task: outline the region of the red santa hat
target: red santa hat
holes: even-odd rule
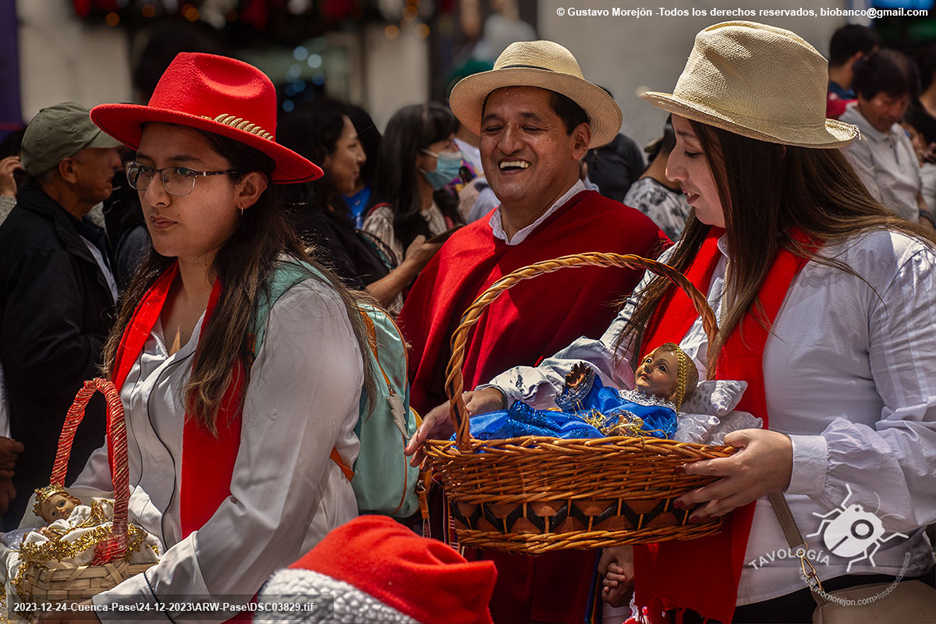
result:
[[[260,592],[258,601],[264,610],[257,614],[265,621],[297,622],[330,620],[360,624],[370,623],[475,624],[492,622],[488,606],[497,576],[493,562],[469,562],[444,543],[422,537],[391,519],[383,516],[362,516],[330,532],[325,539],[289,568],[275,573]],[[274,612],[264,607],[278,604],[296,605],[295,610]]]

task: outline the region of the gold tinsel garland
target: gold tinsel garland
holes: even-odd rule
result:
[[[16,575],[11,583],[21,599],[28,600],[23,587],[25,571],[30,565],[54,570],[45,564],[50,561],[59,561],[72,558],[110,537],[112,527],[102,526],[104,522],[110,522],[105,517],[102,502],[98,501],[91,504],[91,512],[86,520],[65,533],[57,534],[46,543],[22,543],[19,556],[20,564]],[[146,533],[138,527],[129,523],[125,552],[121,560],[129,563],[130,558],[145,543]],[[88,528],[92,529],[71,542],[64,539],[67,534],[75,530]],[[154,545],[147,545],[159,557],[158,548]]]

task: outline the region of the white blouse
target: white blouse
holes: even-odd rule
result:
[[[919,220],[919,205],[916,199],[922,184],[919,163],[907,133],[896,123],[885,133],[874,128],[860,112],[854,102],[848,105],[845,112],[840,116],[840,121],[857,125],[863,136],[841,149],[849,160],[871,194],[886,207],[905,219],[915,222]]]
[[[363,231],[376,237],[392,251],[395,257],[394,259],[397,267],[404,260],[405,250],[402,242],[396,235],[394,228],[394,209],[390,206],[386,205],[375,209],[367,216],[362,227]],[[427,224],[432,237],[447,231],[447,226],[445,218],[437,204],[433,201],[430,207],[421,213]]]
[[[790,435],[793,445],[793,474],[786,495],[821,580],[848,574],[920,575],[933,566],[933,553],[922,528],[936,520],[936,316],[936,253],[918,241],[901,234],[878,231],[851,240],[842,247],[823,249],[822,254],[836,256],[865,279],[810,261],[792,283],[764,348],[763,369],[770,429]],[[542,409],[550,405],[573,363],[584,360],[596,366],[604,381],[620,388],[632,388],[635,381],[629,354],[616,359],[613,345],[634,309],[631,298],[599,341],[581,338],[535,368],[517,366],[491,381],[507,396],[508,405],[520,399]],[[757,501],[738,592],[738,605],[763,601],[802,589],[798,559],[792,555],[767,497]],[[822,533],[808,537],[823,529],[821,514],[833,520],[850,490],[847,506],[858,504],[881,520],[885,531],[873,561],[838,554],[852,547]],[[708,341],[698,318],[680,344],[704,375]],[[722,253],[706,297],[719,318],[727,255],[724,237],[718,244]],[[646,288],[650,275],[634,291]]]
[[[130,519],[160,539],[166,549],[157,565],[94,597],[95,604],[152,604],[231,595],[248,601],[272,573],[300,558],[330,531],[358,515],[352,486],[329,455],[335,446],[346,464],[352,466],[360,448],[355,432],[363,383],[363,360],[344,306],[334,289],[311,278],[287,291],[272,307],[263,344],[252,367],[243,412],[241,438],[230,488],[231,494],[202,528],[182,539],[179,509],[184,411],[181,393],[189,376],[202,322],[198,323],[187,345],[169,356],[158,323],[122,388],[129,442]],[[73,487],[112,490],[105,446],[94,453]],[[206,621],[204,613],[172,615],[175,622]],[[122,620],[120,612],[96,612],[103,619]]]

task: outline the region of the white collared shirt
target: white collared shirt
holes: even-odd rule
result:
[[[271,309],[265,338],[252,368],[244,405],[240,444],[230,486],[231,494],[203,527],[183,538],[179,506],[184,418],[182,391],[190,375],[202,321],[196,326],[189,342],[170,356],[157,323],[121,390],[127,423],[130,482],[130,520],[158,538],[164,547],[159,564],[94,597],[94,603],[150,604],[213,596],[252,596],[275,569],[284,567],[302,556],[330,531],[357,516],[357,503],[350,483],[329,455],[334,446],[346,465],[353,466],[360,446],[355,434],[363,379],[361,354],[344,306],[335,291],[320,281],[310,279],[288,290]],[[73,487],[102,491],[111,489],[106,446],[94,453]],[[102,620],[123,620],[122,613],[98,612]],[[174,621],[209,621],[184,614]]]
[[[98,247],[91,241],[79,235],[82,240],[94,258],[101,271],[113,300],[116,303],[118,299],[118,289],[111,270]]]
[[[848,104],[845,112],[840,116],[840,121],[857,125],[863,135],[842,149],[873,197],[905,219],[918,223],[920,208],[916,198],[922,187],[919,163],[907,134],[899,124],[894,124],[886,133],[876,130],[857,109],[857,102]]]
[[[858,504],[882,520],[886,538],[897,532],[909,535],[881,542],[872,564],[866,559],[852,564],[852,574],[920,575],[933,565],[933,552],[921,528],[936,521],[936,365],[936,328],[933,321],[936,304],[936,253],[917,240],[901,234],[879,231],[859,236],[838,247],[821,250],[851,266],[862,278],[810,261],[792,283],[764,348],[763,369],[770,429],[790,435],[793,445],[793,474],[786,496],[799,528],[809,544],[819,576],[824,580],[847,574],[851,559],[835,555],[817,532],[822,528],[820,514],[834,518],[851,488],[848,506]],[[635,382],[629,354],[617,359],[613,347],[635,304],[632,296],[600,340],[581,338],[537,367],[515,367],[492,380],[512,404],[519,399],[541,409],[552,407],[571,365],[584,360],[595,366],[605,382],[619,388],[632,388]],[[767,497],[757,501],[738,592],[738,605],[755,603],[802,589],[798,558],[789,555],[788,545]],[[679,345],[695,360],[703,379],[708,340],[698,318]],[[706,299],[719,317],[727,255],[724,238],[718,242],[723,255],[715,269]],[[645,277],[634,293],[644,289],[653,276]]]
[[[501,206],[497,207],[491,216],[489,223],[492,228],[494,237],[506,242],[509,245],[513,246],[518,245],[522,242],[544,221],[579,192],[586,190],[585,185],[580,179],[547,210],[537,219],[532,223],[516,232],[512,238],[508,238],[502,224]]]

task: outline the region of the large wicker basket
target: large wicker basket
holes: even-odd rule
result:
[[[491,302],[519,282],[561,269],[588,266],[644,268],[667,278],[685,290],[699,313],[711,343],[718,330],[715,317],[704,296],[683,275],[666,265],[637,256],[606,253],[585,253],[532,264],[500,279],[477,298],[465,313],[452,338],[452,356],[447,369],[446,388],[457,433],[456,441],[428,441],[424,447],[430,467],[441,476],[459,542],[465,546],[534,555],[561,549],[592,549],[617,545],[693,539],[721,531],[721,518],[697,524],[688,522],[692,509],[678,510],[671,504],[677,497],[711,482],[713,478],[673,474],[675,468],[683,463],[730,456],[734,448],[686,443],[647,437],[613,437],[594,439],[564,439],[530,436],[509,439],[480,441],[471,437],[465,404],[462,398],[463,382],[461,371],[468,332]]]
[[[87,403],[97,390],[106,395],[108,431],[112,446],[113,485],[115,498],[112,531],[109,537],[97,544],[93,565],[78,565],[56,561],[46,561],[39,563],[24,561],[20,571],[13,583],[23,604],[70,603],[86,600],[149,568],[154,563],[129,563],[128,540],[129,473],[127,459],[127,436],[123,409],[118,392],[112,383],[103,379],[95,379],[84,382],[67,414],[59,442],[50,485],[63,486],[72,444],[78,426],[83,418]]]

